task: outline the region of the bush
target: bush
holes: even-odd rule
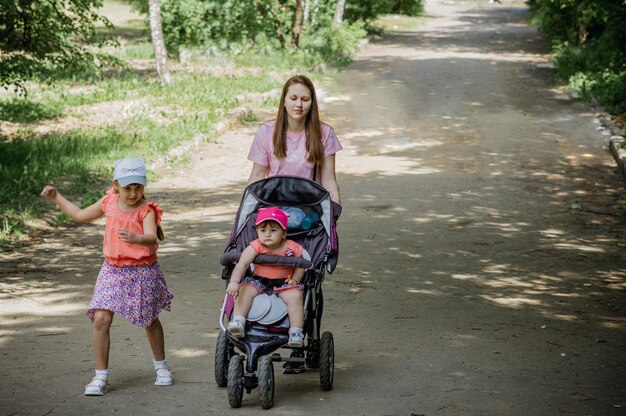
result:
[[[324,62],[329,62],[341,65],[348,63],[353,59],[358,47],[359,41],[367,35],[362,22],[350,23],[344,21],[342,25],[336,26],[325,27],[311,34],[306,34],[301,41],[301,48],[305,53],[317,56]]]
[[[626,48],[626,3],[622,0],[584,0],[580,1],[568,0],[528,0],[532,23],[548,36],[551,42],[559,76],[568,81],[584,95],[593,94],[608,111],[619,113],[626,113]]]

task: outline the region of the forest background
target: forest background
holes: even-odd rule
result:
[[[85,207],[101,197],[111,176],[111,161],[131,153],[152,160],[151,170],[185,162],[184,143],[215,140],[232,118],[244,123],[258,123],[252,108],[270,113],[278,106],[276,90],[292,74],[305,73],[318,80],[353,60],[360,44],[372,36],[384,36],[386,31],[409,30],[418,26],[423,8],[422,0],[255,0],[248,1],[226,0],[75,0],[53,1],[0,0],[0,86],[0,166],[0,251],[12,249],[36,235],[42,227],[69,221],[37,197],[44,184],[56,184],[73,200]],[[551,45],[558,75],[583,99],[596,99],[620,121],[626,110],[626,0],[527,0],[531,21],[545,33]]]

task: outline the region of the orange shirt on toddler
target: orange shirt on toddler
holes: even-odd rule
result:
[[[287,279],[292,277],[295,269],[296,268],[289,266],[278,265],[254,264],[254,275],[265,278],[272,279]],[[302,257],[303,247],[297,243],[291,240],[286,240],[286,244],[284,248],[281,252],[271,252],[258,238],[250,243],[257,254],[265,254],[292,257]]]

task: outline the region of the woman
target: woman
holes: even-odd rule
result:
[[[343,149],[331,126],[320,121],[317,100],[314,86],[310,79],[300,74],[289,79],[283,87],[276,120],[267,121],[260,126],[253,140],[248,156],[253,165],[248,184],[252,183],[270,176],[283,175],[298,176],[316,181],[329,191],[332,200],[341,205],[339,188],[336,180],[335,165],[335,153]]]

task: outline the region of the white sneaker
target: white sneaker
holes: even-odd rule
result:
[[[85,386],[85,390],[84,395],[89,396],[103,396],[107,391],[107,387],[108,381],[106,377],[96,375],[92,379],[90,383]]]
[[[245,337],[245,323],[238,320],[233,320],[228,323],[227,330],[230,334],[237,338],[241,338]]]
[[[303,346],[304,344],[304,336],[302,332],[300,331],[295,331],[291,332],[290,330],[290,338],[289,336],[288,346],[292,348],[298,348]]]
[[[168,386],[173,384],[171,372],[168,365],[162,364],[164,365],[159,365],[155,367],[157,377],[154,385],[159,386]]]

